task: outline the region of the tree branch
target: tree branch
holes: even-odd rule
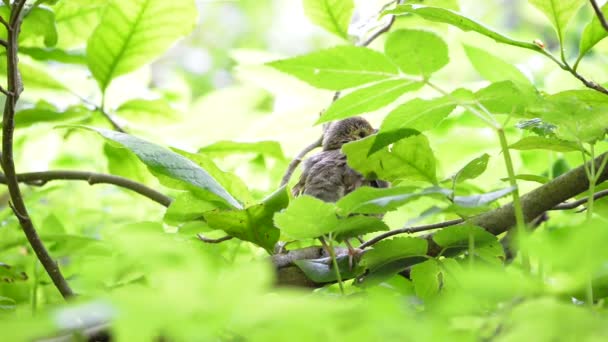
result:
[[[415,227],[406,227],[389,231],[385,233],[379,235],[375,237],[360,245],[359,248],[362,249],[369,247],[382,240],[395,235],[407,233],[409,234],[419,232],[456,225],[464,222],[464,219],[455,219],[453,220],[431,224]]]
[[[594,10],[596,15],[602,26],[607,32],[608,30],[608,23],[601,9],[595,0],[590,0],[590,2]]]
[[[197,237],[202,241],[206,243],[215,244],[221,243],[225,241],[227,241],[233,239],[233,237],[229,235],[220,238],[214,239],[208,238],[201,234],[197,234]]]
[[[50,181],[59,180],[74,180],[87,181],[90,185],[101,184],[111,184],[131,190],[156,202],[168,208],[173,199],[145,185],[126,178],[117,176],[100,173],[82,171],[60,170],[54,170],[52,171],[35,172],[16,174],[17,181],[35,186],[41,186]],[[7,184],[7,176],[0,174],[0,184]]]
[[[553,208],[550,210],[568,210],[573,209],[588,202],[588,197],[572,202],[562,203],[557,205]],[[603,191],[596,192],[593,196],[594,200],[596,200],[606,196],[608,196],[608,190],[601,190]]]
[[[11,207],[21,226],[33,250],[56,287],[64,298],[73,297],[74,293],[63,276],[58,266],[48,252],[37,232],[27,210],[20,190],[16,173],[13,152],[13,137],[15,125],[15,108],[21,92],[23,88],[18,67],[18,39],[22,21],[21,12],[27,0],[19,0],[13,4],[9,24],[2,20],[2,24],[7,25],[7,82],[8,94],[6,98],[3,116],[2,139],[2,164],[6,177],[6,182],[10,195]]]

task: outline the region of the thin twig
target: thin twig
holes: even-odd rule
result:
[[[580,80],[585,86],[591,89],[593,89],[604,94],[608,95],[608,89],[604,88],[604,87],[592,81],[588,80],[571,67],[568,65],[566,65],[566,70],[570,72],[573,76]]]
[[[6,40],[2,39],[0,39],[0,45],[4,47],[5,48],[9,47],[8,46],[8,42]]]
[[[295,170],[302,161],[303,159],[308,153],[322,145],[323,135],[314,142],[307,146],[297,154],[295,158],[290,162],[286,171],[281,181],[280,186],[286,185],[289,181]],[[393,15],[388,23],[381,28],[375,32],[367,39],[357,44],[359,46],[367,46],[373,42],[377,38],[384,33],[389,31],[395,21],[395,16]],[[333,96],[331,103],[336,102],[340,97],[341,91],[336,91]],[[381,12],[389,6],[394,3],[401,3],[402,0],[392,1],[387,4],[383,6]]]
[[[197,237],[202,241],[206,243],[215,244],[216,244],[233,239],[233,237],[228,235],[220,238],[214,239],[208,238],[204,236],[201,234],[197,234]]]
[[[8,22],[1,16],[0,17],[0,24],[2,24],[7,30],[8,31],[12,30],[12,29]]]
[[[171,198],[143,184],[118,176],[100,173],[83,171],[61,170],[53,170],[51,171],[34,172],[17,174],[16,176],[18,181],[33,186],[44,186],[48,181],[63,180],[74,180],[87,181],[90,185],[101,184],[110,184],[131,190],[156,202],[168,208],[172,201]],[[7,179],[5,175],[0,174],[0,184],[7,184]]]
[[[114,129],[115,130],[122,133],[127,133],[122,126],[115,121],[109,113],[108,113],[103,109],[99,107],[97,107],[96,110],[103,115],[106,119],[112,126]]]
[[[576,208],[581,205],[587,203],[588,199],[588,197],[576,201],[565,203],[563,203],[559,204],[552,209],[550,210],[568,210]],[[596,192],[593,196],[594,200],[596,200],[600,198],[608,196],[608,190],[601,190],[603,191]]]
[[[7,81],[8,95],[5,102],[2,131],[2,163],[10,196],[11,207],[19,221],[25,235],[33,250],[56,287],[64,298],[73,297],[74,293],[63,276],[57,264],[53,259],[44,245],[37,232],[27,210],[20,190],[14,162],[13,144],[15,124],[15,108],[23,87],[18,66],[18,42],[22,19],[21,12],[27,0],[18,0],[13,6],[7,30]],[[4,25],[8,24],[3,20]]]
[[[595,0],[590,0],[590,2],[594,10],[596,15],[600,22],[603,28],[607,31],[608,31],[608,23],[601,9]]]
[[[369,247],[382,240],[395,235],[407,233],[407,234],[419,232],[456,225],[465,221],[462,218],[453,220],[437,223],[420,226],[414,227],[406,227],[389,231],[385,233],[379,235],[360,245],[359,248],[362,249]]]
[[[4,88],[5,87],[0,86],[0,93],[1,93],[8,97],[10,95],[11,95],[13,94]]]

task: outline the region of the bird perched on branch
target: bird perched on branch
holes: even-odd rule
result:
[[[335,202],[347,194],[364,185],[379,187],[386,187],[387,183],[376,180],[368,180],[362,175],[348,166],[346,161],[346,157],[341,151],[341,147],[346,143],[364,138],[374,133],[374,129],[368,121],[360,117],[353,117],[330,123],[324,134],[322,144],[323,150],[304,161],[302,173],[298,182],[291,191],[296,196],[303,194],[315,197],[327,202]]]
[[[346,143],[364,138],[376,132],[369,122],[361,117],[353,117],[331,123],[326,127],[322,142],[322,151],[310,157],[303,162],[303,170],[299,180],[292,190],[293,196],[298,196],[303,194],[315,197],[326,202],[336,202],[344,196],[362,186],[369,186],[382,188],[388,187],[388,183],[380,180],[368,180],[361,174],[348,166],[346,155],[342,154],[341,147]],[[346,239],[351,257],[348,262],[352,264],[352,256],[358,254]],[[324,241],[321,237],[321,242],[326,246]]]

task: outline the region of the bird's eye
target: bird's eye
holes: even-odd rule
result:
[[[366,137],[366,133],[364,131],[360,131],[358,134],[359,137],[362,138]]]

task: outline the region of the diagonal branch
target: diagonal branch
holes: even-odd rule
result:
[[[35,253],[56,287],[64,298],[73,297],[74,293],[63,276],[58,265],[53,259],[44,245],[37,232],[26,208],[19,186],[14,163],[13,146],[15,123],[15,108],[23,87],[18,66],[18,41],[22,20],[22,10],[27,0],[17,0],[12,7],[10,19],[8,25],[4,20],[2,24],[7,25],[7,95],[4,108],[2,132],[2,162],[10,197],[11,208],[18,219],[26,237]]]
[[[608,23],[601,9],[595,0],[590,0],[590,2],[598,19],[602,26],[607,32],[608,30]]]
[[[90,185],[101,184],[111,184],[131,190],[156,202],[168,208],[173,199],[157,191],[142,184],[123,177],[107,174],[83,171],[61,170],[54,170],[52,171],[22,173],[16,175],[18,182],[24,183],[35,186],[44,186],[48,181],[63,180],[74,180],[87,181]],[[7,184],[7,176],[0,174],[0,184]]]

